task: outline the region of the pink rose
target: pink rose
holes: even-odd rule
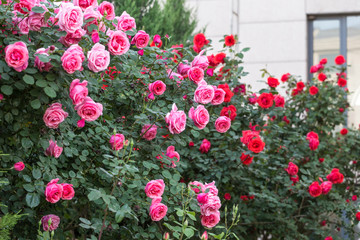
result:
[[[99,33],[95,31],[93,33],[92,31],[91,38],[93,42],[94,43],[98,43],[100,40]]]
[[[85,121],[86,120],[82,119],[78,121],[77,122],[77,127],[79,128],[83,128],[85,125]]]
[[[28,34],[30,29],[29,23],[29,19],[30,18],[26,17],[21,21],[21,18],[20,21],[18,23],[18,27],[20,31],[20,33],[26,35]]]
[[[75,72],[77,70],[82,71],[83,69],[82,64],[85,58],[85,56],[82,49],[78,44],[73,44],[75,45],[70,46],[64,53],[61,58],[63,68],[67,73],[71,74]]]
[[[191,67],[198,67],[204,70],[206,70],[208,68],[209,64],[208,58],[206,56],[202,56],[202,54],[203,54],[205,50],[202,50],[194,59],[191,64]]]
[[[208,193],[201,193],[197,195],[197,200],[200,204],[204,204],[207,203],[208,199],[209,199],[209,197]]]
[[[203,80],[204,80],[204,70],[199,67],[191,67],[188,71],[188,76],[190,80],[197,84]]]
[[[63,150],[63,148],[58,146],[56,141],[50,140],[49,143],[49,147],[46,149],[45,154],[47,156],[55,156],[53,157],[58,158],[61,154]]]
[[[39,32],[41,31],[41,27],[46,27],[45,19],[44,17],[44,13],[37,13],[31,12],[27,20],[28,20],[29,30],[33,31],[37,31]]]
[[[44,62],[40,61],[39,57],[37,56],[35,56],[35,62],[34,66],[38,68],[40,72],[46,71],[47,73],[53,67],[49,60],[49,62]],[[49,53],[49,49],[41,48],[34,53],[37,54],[41,54],[47,56],[49,56],[48,51]]]
[[[13,168],[17,171],[21,171],[25,168],[25,164],[22,162],[18,162],[14,164]]]
[[[209,189],[209,193],[216,196],[218,195],[218,190],[216,186],[215,185],[215,181],[212,182],[204,185],[204,190],[205,192],[208,188]]]
[[[108,43],[108,49],[112,55],[120,55],[124,54],[129,50],[130,46],[129,40],[124,32],[120,31],[115,31],[110,34],[110,39]]]
[[[180,158],[180,156],[178,152],[176,150],[175,152],[175,147],[173,146],[169,146],[167,149],[166,156],[170,158],[170,159],[175,158],[178,160],[175,162],[179,162]],[[176,165],[174,161],[172,161],[172,166],[170,167],[174,167],[172,168],[176,167]]]
[[[191,66],[186,64],[180,63],[178,66],[177,70],[180,75],[185,76],[187,75],[189,70],[191,67]]]
[[[211,228],[215,226],[219,223],[220,219],[220,212],[218,211],[216,211],[211,214],[207,216],[205,215],[201,215],[201,223],[204,227]]]
[[[113,149],[117,151],[122,149],[124,144],[125,138],[123,134],[114,134],[116,135],[112,135],[109,141],[110,145],[111,143],[112,149]]]
[[[285,100],[284,97],[283,97],[280,95],[274,95],[274,99],[275,105],[276,107],[280,107],[284,108],[285,104]]]
[[[115,14],[114,5],[111,3],[107,1],[102,1],[98,9],[100,13],[101,13],[104,17],[106,13],[106,19],[109,20],[113,20],[115,18]]]
[[[147,196],[148,197],[153,199],[156,198],[160,198],[164,192],[165,186],[165,184],[163,180],[161,179],[157,179],[159,180],[152,180],[148,182],[145,188],[145,192]]]
[[[62,2],[60,6],[58,14],[56,16],[57,19],[59,19],[58,24],[60,30],[65,31],[68,33],[74,33],[78,30],[82,28],[84,15],[80,7],[78,6],[74,6],[74,4],[69,2]]]
[[[20,1],[15,3],[14,6],[14,10],[15,10],[23,14],[25,14],[29,13],[34,6],[35,6],[36,2],[37,1],[31,0],[22,0]],[[24,10],[25,9],[27,10]]]
[[[220,133],[224,133],[228,131],[230,129],[231,125],[231,119],[225,116],[220,116],[215,122],[215,126],[216,130]]]
[[[168,209],[167,206],[161,203],[151,204],[149,211],[150,211],[150,216],[153,221],[159,221],[165,217]]]
[[[200,207],[201,213],[203,215],[208,216],[212,214],[214,212],[218,211],[221,207],[221,202],[218,196],[215,196],[210,194],[208,199],[207,202]]]
[[[94,121],[100,117],[101,114],[102,116],[103,107],[101,103],[97,103],[93,101],[90,97],[86,97],[83,102],[75,106],[75,109],[80,117],[86,121],[91,122],[89,121]]]
[[[213,86],[199,83],[199,84],[194,94],[194,101],[201,104],[206,104],[211,102],[214,97],[215,93]]]
[[[148,34],[145,31],[141,30],[136,33],[136,34],[133,38],[131,42],[131,44],[135,44],[137,48],[143,48],[147,46],[150,38]]]
[[[208,112],[204,106],[202,105],[198,105],[195,111],[193,106],[192,108],[191,108],[188,115],[193,121],[195,126],[201,129],[205,128],[209,121],[210,117]]]
[[[66,183],[62,183],[61,185],[63,189],[62,196],[61,198],[64,200],[70,200],[74,197],[75,193],[74,188],[73,190],[73,185],[71,184]]]
[[[98,4],[97,0],[74,0],[73,2],[75,6],[78,6],[83,10],[81,11],[85,11],[88,7],[92,6],[90,7],[97,7],[98,5]]]
[[[59,124],[65,120],[65,119],[68,115],[69,114],[62,109],[62,104],[58,103],[53,103],[45,112],[43,117],[43,121],[44,121],[46,126],[54,129],[58,128]]]
[[[60,223],[60,218],[58,216],[51,214],[44,216],[41,218],[41,222],[43,226],[43,230],[46,231],[55,231],[58,227]],[[49,226],[49,222],[50,220],[50,224]]]
[[[118,20],[116,27],[117,30],[126,31],[132,30],[133,28],[136,29],[136,23],[134,18],[129,15],[125,10],[120,17],[116,17],[114,18]]]
[[[50,181],[47,185],[45,191],[46,201],[50,202],[51,203],[55,203],[59,201],[62,196],[63,188],[61,184],[57,184],[57,183],[59,180],[58,178]]]
[[[74,44],[75,44],[79,43],[83,35],[84,36],[86,32],[86,31],[82,29],[78,29],[73,33],[67,33],[67,35],[60,38],[60,40],[59,40],[64,46],[69,47]]]
[[[248,100],[250,104],[256,104],[258,98],[256,94],[257,93],[254,93],[250,96],[249,96]]]
[[[206,153],[210,150],[211,144],[211,142],[206,139],[205,138],[202,142],[202,144],[201,144],[199,149],[201,153]]]
[[[88,53],[87,55],[88,61],[88,67],[91,71],[95,72],[99,72],[107,69],[108,66],[110,62],[110,54],[106,49],[105,51],[105,46],[102,45],[98,43],[96,43]]]
[[[143,138],[149,141],[155,138],[157,133],[157,126],[155,125],[148,124],[144,125],[141,132],[142,138]]]
[[[332,188],[332,182],[328,181],[326,181],[322,183],[321,186],[322,190],[322,194],[326,195],[327,194],[329,193]]]
[[[218,88],[215,86],[213,86],[214,90],[214,96],[211,102],[212,105],[219,105],[223,103],[225,98],[226,93],[223,89],[219,88]]]
[[[192,190],[197,194],[201,191],[202,192],[204,192],[205,191],[204,186],[201,182],[195,181],[191,182],[190,181],[189,185]],[[192,187],[190,186],[192,185],[196,186],[199,188]]]
[[[98,30],[104,32],[106,31],[106,27],[104,23],[101,20],[102,16],[100,12],[92,7],[88,7],[84,12],[84,18],[85,24],[84,28],[87,32],[89,35],[93,32],[95,32]],[[91,25],[95,25],[99,27],[96,29],[94,29],[90,32],[87,28]]]
[[[205,230],[201,236],[201,240],[208,240],[208,236],[207,231],[206,232]]]
[[[166,88],[166,87],[165,83],[160,80],[155,81],[154,83],[150,83],[149,86],[149,91],[154,94],[157,95],[161,95],[165,92]]]
[[[85,79],[81,84],[79,79],[74,79],[71,84],[69,90],[69,96],[72,100],[73,104],[76,105],[81,104],[88,95],[87,82]]]
[[[5,60],[10,67],[14,68],[15,71],[20,72],[26,69],[28,65],[29,56],[28,54],[28,50],[25,43],[23,42],[16,42],[13,44],[8,45],[5,49]]]
[[[186,113],[185,115],[184,111],[178,111],[178,109],[175,103],[174,103],[172,107],[172,109],[170,113],[167,113],[166,118],[165,116],[165,121],[168,125],[168,130],[169,128],[170,133],[174,134],[178,134],[185,130],[186,124]]]

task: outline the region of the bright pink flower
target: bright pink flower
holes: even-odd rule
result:
[[[109,20],[113,20],[115,18],[115,14],[114,5],[112,3],[105,1],[103,1],[98,8],[99,11],[104,17],[106,13],[106,19]]]
[[[100,117],[101,114],[102,116],[103,107],[101,103],[97,103],[93,101],[90,97],[86,97],[83,102],[75,106],[75,109],[80,117],[86,121],[91,122],[89,121],[94,121]]]
[[[61,37],[59,41],[60,41],[64,46],[69,47],[74,44],[78,44],[83,36],[86,34],[86,31],[80,28],[81,29],[77,29],[75,32],[71,33],[67,33],[67,35],[63,37]]]
[[[83,128],[85,125],[85,119],[80,119],[82,120],[78,120],[77,123],[77,127],[79,128]]]
[[[280,107],[284,108],[285,104],[285,100],[284,97],[283,97],[280,95],[274,95],[274,99],[275,105],[276,107]]]
[[[196,194],[198,194],[199,192],[203,192],[205,191],[204,186],[201,182],[195,181],[191,182],[190,181],[189,186]],[[197,188],[193,187],[190,186],[191,185],[197,186]]]
[[[61,58],[63,68],[67,73],[71,74],[75,72],[77,70],[82,71],[83,69],[82,64],[85,58],[85,56],[82,49],[78,44],[75,44],[69,47],[64,53]]]
[[[209,121],[210,117],[208,112],[204,106],[202,105],[198,105],[195,111],[193,106],[189,111],[189,115],[188,113],[189,118],[193,120],[195,126],[201,129],[205,128]]]
[[[108,49],[112,55],[120,55],[124,54],[128,51],[130,47],[130,43],[129,40],[124,32],[120,31],[115,31],[111,33],[110,34],[110,39],[108,43]]]
[[[197,201],[201,204],[206,204],[209,198],[209,197],[208,193],[201,193],[197,195]]]
[[[73,4],[74,3],[68,2],[62,2],[59,9],[60,9],[56,17],[58,20],[59,18],[58,25],[60,29],[60,30],[65,31],[68,33],[74,33],[78,30],[82,28],[84,15],[80,7]],[[76,0],[73,2],[78,1]]]
[[[92,31],[91,38],[93,42],[94,43],[98,43],[100,40],[99,33],[95,31],[93,33]]]
[[[218,196],[217,196],[210,194],[209,194],[208,198],[205,204],[204,204],[200,206],[201,214],[207,216],[211,215],[214,212],[218,211],[221,207],[221,202]]]
[[[75,6],[79,6],[84,12],[88,7],[92,6],[90,7],[97,7],[98,5],[97,0],[75,0],[73,1]]]
[[[205,184],[204,187],[204,191],[205,193],[208,188],[209,190],[208,194],[209,192],[212,195],[217,196],[218,194],[218,190],[216,186],[215,185],[215,181],[213,181],[213,182]]]
[[[23,42],[16,42],[13,44],[11,44],[5,47],[5,60],[8,65],[13,68],[14,68],[15,71],[20,72],[26,69],[28,65],[29,56],[28,54],[28,50],[25,43]]]
[[[49,60],[49,62],[44,62],[40,61],[39,57],[37,56],[35,56],[35,58],[34,62],[35,62],[34,66],[36,66],[39,70],[41,72],[45,71],[48,72],[53,67]],[[49,56],[48,51],[49,53],[49,49],[41,48],[35,52],[35,54],[39,54],[47,56]]]
[[[208,236],[207,231],[203,231],[205,232],[201,235],[201,240],[208,240]]]
[[[220,212],[218,211],[216,211],[207,216],[205,215],[201,215],[201,224],[205,227],[210,228],[214,227],[219,223],[220,219]]]
[[[125,138],[123,134],[114,134],[116,135],[112,135],[109,141],[109,142],[111,145],[112,149],[116,150],[117,151],[122,149],[124,145]]]
[[[165,118],[165,122],[168,124],[168,128],[171,134],[178,134],[185,130],[186,124],[186,113],[185,115],[184,111],[178,111],[178,109],[175,103],[174,103],[172,107],[172,110],[168,113],[167,114]]]
[[[116,29],[119,30],[124,31],[128,31],[134,29],[132,28],[136,29],[136,23],[134,18],[129,15],[125,10],[120,17],[115,17],[115,18],[117,21]]]
[[[137,48],[143,48],[147,46],[150,38],[148,34],[145,31],[141,30],[132,38],[131,44],[135,44]]]
[[[201,144],[199,149],[201,153],[206,153],[210,150],[211,146],[211,142],[206,139],[205,138],[202,142],[202,144]]]
[[[335,62],[337,65],[341,65],[345,63],[346,61],[344,57],[345,56],[339,55],[335,58]]]
[[[215,122],[215,126],[216,130],[220,133],[224,133],[228,131],[230,129],[231,125],[231,119],[225,116],[220,116]]]
[[[110,54],[106,49],[105,51],[105,46],[98,43],[97,42],[87,54],[88,62],[88,67],[90,70],[94,72],[98,72],[106,70],[108,68],[110,61]]]
[[[43,121],[44,121],[46,126],[54,129],[58,128],[59,124],[65,120],[66,117],[67,119],[68,113],[66,112],[62,109],[62,105],[59,103],[53,103],[45,112],[43,117]]]
[[[70,200],[74,197],[75,193],[74,188],[73,190],[73,185],[71,184],[66,183],[62,183],[61,185],[63,189],[62,196],[61,198],[64,200]]]
[[[194,101],[201,104],[207,104],[211,102],[214,97],[215,93],[213,86],[209,85],[208,86],[204,80],[203,82],[205,83],[200,82],[194,94]]]
[[[13,167],[16,171],[20,171],[24,170],[25,166],[26,165],[22,162],[18,162],[16,163],[15,163]]]
[[[50,140],[49,143],[49,147],[46,149],[45,154],[47,156],[53,156],[58,159],[61,154],[63,150],[63,148],[58,146],[56,141]]]
[[[181,63],[178,65],[177,72],[183,76],[185,76],[189,73],[188,72],[191,68],[191,66],[186,64]]]
[[[142,56],[143,56],[144,52],[144,49],[140,49],[138,52],[139,55]]]
[[[332,188],[332,182],[328,181],[326,181],[322,183],[321,186],[322,190],[322,194],[326,195],[327,194],[329,193]]]
[[[74,105],[77,105],[83,102],[86,97],[87,97],[88,93],[87,85],[87,81],[85,79],[81,84],[79,79],[74,79],[71,84],[69,90],[69,97],[71,98]]]
[[[164,192],[165,186],[165,184],[163,180],[161,179],[157,179],[159,180],[152,180],[148,182],[145,188],[145,192],[147,196],[148,197],[153,199],[158,198],[160,198]]]
[[[47,185],[45,191],[46,201],[47,201],[51,203],[55,203],[59,201],[61,199],[63,191],[63,188],[61,184],[57,184],[57,183],[59,180],[58,178],[50,181]]]
[[[226,92],[223,89],[219,88],[215,87],[217,86],[213,86],[214,90],[214,96],[211,102],[212,105],[219,105],[223,103],[225,99]]]
[[[165,92],[166,88],[166,86],[164,82],[160,80],[158,80],[154,82],[149,84],[149,91],[154,94],[157,95],[161,95]]]
[[[169,146],[167,149],[166,156],[170,158],[171,159],[175,158],[178,160],[175,162],[179,162],[180,160],[180,156],[178,152],[176,150],[175,152],[175,147],[173,146]],[[170,167],[176,167],[176,165],[174,161],[172,161],[172,166]]]
[[[37,1],[31,0],[20,0],[20,1],[15,3],[14,6],[14,10],[19,12],[23,14],[26,14],[32,11],[30,10],[35,6],[36,2]]]
[[[322,188],[319,184],[318,182],[313,182],[309,187],[308,192],[309,190],[310,195],[313,197],[317,197],[321,195],[322,193]]]
[[[149,141],[155,138],[157,133],[157,126],[155,125],[148,124],[144,125],[141,131],[142,138],[143,138]]]
[[[191,67],[188,71],[188,73],[187,73],[190,80],[197,84],[203,80],[204,80],[204,70],[198,67]]]
[[[191,64],[191,67],[198,67],[204,70],[206,70],[208,68],[209,64],[208,58],[207,57],[202,55],[204,52],[204,50],[200,52],[194,59]]]
[[[153,201],[150,207],[149,212],[150,216],[153,222],[154,221],[159,221],[165,217],[168,209],[167,206],[159,202],[158,201],[158,200],[153,199]]]

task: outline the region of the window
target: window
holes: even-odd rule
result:
[[[337,55],[341,54],[346,57],[347,63],[350,66],[347,70],[348,89],[352,93],[349,97],[349,102],[352,108],[348,113],[347,123],[349,127],[353,125],[357,128],[360,123],[360,16],[334,16],[330,17],[316,16],[309,16],[309,23],[308,27],[309,33],[309,44],[308,49],[309,67],[318,62],[323,58],[328,58],[328,65],[334,65],[334,60]],[[312,79],[312,74],[309,73],[308,79]]]

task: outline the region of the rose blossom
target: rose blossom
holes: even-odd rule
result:
[[[191,67],[192,66],[182,63],[180,63],[177,68],[177,72],[183,76],[186,76],[187,75],[189,70]]]
[[[98,4],[97,0],[74,0],[73,2],[75,6],[77,6],[81,7],[81,8],[84,12],[88,7],[92,6],[93,7],[97,7],[98,5]]]
[[[25,166],[26,165],[22,162],[18,162],[16,163],[15,163],[13,167],[16,171],[20,171],[24,170]]]
[[[54,129],[58,128],[59,124],[65,120],[65,119],[68,115],[69,114],[62,109],[62,105],[59,103],[53,103],[45,112],[43,117],[43,121],[44,121],[46,126]]]
[[[61,198],[64,200],[70,200],[74,197],[75,193],[74,188],[73,190],[73,185],[71,184],[66,183],[62,183],[61,185],[63,189],[62,196]]]
[[[51,203],[55,203],[59,201],[62,196],[63,188],[61,184],[57,184],[57,182],[60,180],[58,178],[51,180],[47,185],[45,191],[46,201],[50,202]]]
[[[24,17],[26,18],[22,18],[24,19],[22,20],[18,18],[18,27],[20,31],[20,33],[26,35],[28,34],[30,29],[29,23],[29,19],[28,17]]]
[[[124,32],[120,31],[115,31],[111,33],[110,34],[110,39],[108,43],[108,48],[109,50],[112,55],[120,55],[124,54],[129,50],[130,46],[129,40]]]
[[[204,186],[201,182],[195,181],[191,182],[190,181],[189,185],[191,189],[197,194],[201,191],[202,192],[204,192],[205,191]],[[198,187],[199,188],[191,187],[190,185],[193,185]]]
[[[220,212],[218,211],[216,211],[207,216],[205,215],[201,215],[201,223],[204,227],[211,228],[215,226],[219,223],[220,219]]]
[[[166,87],[165,83],[160,80],[158,80],[154,82],[149,84],[149,91],[154,94],[157,95],[161,95],[165,92],[166,88]]]
[[[125,138],[123,134],[114,134],[116,135],[112,135],[109,141],[110,145],[111,143],[112,149],[113,149],[117,151],[122,149],[124,144]]]
[[[150,38],[148,34],[145,31],[141,30],[136,33],[136,34],[132,39],[131,44],[135,44],[137,48],[143,48],[147,46]]]
[[[230,105],[227,107],[223,107],[223,108],[220,113],[220,116],[225,116],[230,118],[232,122],[234,119],[235,121],[235,119],[237,115],[236,111],[237,111],[236,107],[234,105]]]
[[[252,163],[253,159],[254,158],[249,155],[242,153],[241,157],[240,155],[240,159],[242,163],[242,164],[246,165],[250,165]]]
[[[219,105],[224,102],[226,94],[224,90],[220,88],[218,88],[215,86],[213,86],[214,90],[214,96],[211,102],[212,105]]]
[[[252,139],[251,139],[248,144],[247,146],[249,150],[255,153],[259,153],[264,149],[265,145],[265,144],[261,139],[260,137],[256,137]]]
[[[155,138],[157,133],[157,126],[155,125],[148,124],[144,125],[141,131],[142,138],[143,138],[149,141]]]
[[[84,18],[85,24],[84,28],[90,36],[91,32],[92,33],[99,31],[105,32],[106,31],[106,27],[104,23],[101,20],[102,16],[100,12],[96,9],[92,7],[88,7],[84,12]],[[98,27],[96,28],[91,31],[87,28],[91,25],[95,25]]]
[[[41,222],[43,226],[43,230],[46,231],[55,231],[58,227],[60,223],[60,218],[58,216],[51,214],[47,215],[46,215],[41,218]],[[49,223],[50,220],[50,225]]]
[[[215,126],[216,130],[220,133],[224,133],[228,131],[230,129],[231,125],[231,119],[225,116],[220,116],[215,122]]]
[[[81,29],[77,29],[75,32],[71,33],[67,33],[66,36],[62,36],[59,41],[64,45],[64,46],[69,47],[74,44],[78,44],[83,36],[86,34],[86,31],[80,28]]]
[[[78,44],[73,44],[75,45],[70,46],[64,53],[61,58],[63,68],[67,73],[71,74],[75,72],[77,70],[82,71],[83,69],[82,64],[85,58],[85,56],[82,49]]]
[[[283,97],[280,95],[274,95],[275,108],[276,107],[280,107],[284,108],[285,104],[285,100],[284,97]]]
[[[152,203],[149,210],[149,214],[153,222],[154,221],[159,221],[165,217],[168,209],[167,206],[157,201],[160,201],[158,200],[153,199]]]
[[[187,73],[190,80],[197,84],[203,80],[204,80],[204,70],[199,67],[191,67],[188,71],[188,73]]]
[[[105,46],[98,43],[97,42],[87,54],[88,62],[88,67],[91,71],[95,72],[99,72],[107,69],[108,66],[110,62],[110,54],[106,49],[105,51]]]
[[[201,144],[199,149],[201,153],[206,153],[210,150],[211,144],[211,142],[206,139],[205,138],[202,142],[202,144]]]
[[[204,106],[202,105],[198,105],[196,109],[194,111],[194,107],[193,107],[190,109],[188,114],[189,118],[193,120],[195,126],[201,129],[205,128],[209,121],[210,117],[208,112]]]
[[[26,69],[28,65],[29,56],[28,54],[28,50],[25,43],[23,42],[16,42],[13,44],[11,44],[5,47],[5,60],[8,65],[13,68],[14,68],[15,71],[20,72]]]
[[[69,96],[72,100],[73,104],[76,105],[81,104],[87,96],[88,95],[87,82],[85,79],[81,84],[79,79],[74,79],[71,84],[69,90]]]
[[[117,30],[126,31],[132,30],[133,28],[136,29],[136,23],[134,18],[129,15],[125,10],[120,17],[115,17],[116,20],[117,18],[118,24],[117,22],[116,28]]]
[[[220,209],[221,207],[221,202],[218,196],[212,195],[210,194],[208,199],[206,203],[200,207],[201,213],[203,215],[208,216],[212,214],[214,212]]]
[[[29,30],[33,31],[37,31],[39,32],[41,31],[41,27],[46,27],[45,19],[44,17],[44,13],[37,13],[31,12],[29,15],[28,19],[27,19],[29,27]],[[44,8],[48,11],[45,6]]]
[[[34,6],[35,6],[36,2],[37,1],[29,0],[20,0],[20,1],[15,3],[14,6],[14,10],[15,10],[23,14],[25,14],[29,13]],[[24,8],[27,10],[26,12],[24,9]]]
[[[56,141],[50,140],[49,143],[49,147],[46,149],[45,154],[47,156],[55,156],[53,157],[58,158],[61,154],[63,150],[63,148],[58,146]]]
[[[246,131],[242,131],[242,138],[241,136],[240,140],[243,144],[247,145],[250,141],[251,140],[256,137],[259,137],[259,132],[250,130],[244,130]]]
[[[322,183],[321,186],[322,190],[322,194],[326,195],[327,194],[329,193],[332,188],[332,182],[328,181],[326,181]]]
[[[257,102],[261,108],[265,108],[264,109],[272,107],[273,103],[274,97],[272,93],[263,93],[258,97]]]
[[[106,13],[106,19],[109,20],[113,20],[115,18],[115,14],[114,5],[111,3],[107,1],[102,1],[98,9],[100,13],[104,16]]]
[[[172,106],[172,110],[168,113],[167,114],[165,118],[165,122],[168,124],[168,128],[171,134],[178,134],[185,130],[186,124],[186,113],[185,115],[184,111],[178,111],[178,109],[175,103]]]
[[[270,76],[267,80],[269,86],[273,88],[275,88],[280,84],[278,80],[278,79],[271,77]]]
[[[215,93],[213,86],[209,85],[207,85],[205,81],[201,81],[203,82],[200,82],[194,94],[194,101],[201,104],[206,104],[211,102],[214,97]]]
[[[164,192],[165,186],[165,184],[163,180],[161,179],[157,179],[159,180],[152,180],[148,182],[145,188],[145,192],[147,196],[147,197],[152,198],[152,199],[161,197]]]
[[[191,64],[191,67],[198,67],[204,70],[208,69],[209,63],[207,56],[202,56],[202,55],[204,52],[204,50],[200,52],[193,60]]]
[[[44,62],[40,61],[39,57],[37,56],[35,56],[35,58],[34,62],[35,62],[34,66],[38,68],[40,72],[46,71],[47,73],[53,67],[51,63],[50,64],[51,59],[49,62]],[[49,56],[48,51],[49,53],[49,49],[41,48],[37,50],[36,50],[35,54],[39,54],[44,55],[48,57]]]
[[[206,232],[205,230],[201,236],[201,240],[208,240],[208,236],[207,231]]]
[[[85,125],[85,120],[83,119],[79,120],[77,122],[77,127],[79,128],[83,128]]]
[[[103,107],[101,103],[97,103],[93,101],[90,97],[86,97],[83,102],[75,106],[75,109],[80,117],[86,121],[91,122],[89,121],[94,121],[100,117],[101,114],[102,116]]]
[[[346,61],[343,55],[339,55],[335,58],[335,62],[337,65],[341,65],[345,63]]]
[[[319,144],[319,140],[315,138],[310,138],[309,140],[308,138],[309,144],[309,148],[314,151],[315,150],[317,149]]]
[[[343,174],[341,174],[337,168],[333,168],[331,172],[326,178],[334,184],[339,184],[343,182],[344,178]]]
[[[82,29],[81,28],[83,24],[83,18],[84,16],[82,11],[80,7],[73,5],[78,5],[68,2],[62,2],[60,6],[58,14],[56,16],[57,19],[59,19],[58,23],[59,29],[65,31],[68,33],[73,33],[80,29]]]
[[[179,162],[180,160],[180,156],[178,152],[176,150],[175,152],[175,147],[173,146],[169,146],[167,149],[166,156],[172,159],[172,158],[176,158],[178,160],[175,162]],[[176,167],[176,165],[174,161],[172,161],[172,166],[170,167]]]
[[[209,197],[208,193],[201,193],[197,195],[197,200],[200,204],[204,204],[207,203],[208,199],[209,199]]]
[[[234,94],[230,89],[227,83],[226,84],[222,84],[218,85],[218,88],[220,88],[224,90],[226,94],[225,95],[224,102],[230,102],[232,97],[233,97]]]
[[[213,181],[213,182],[205,184],[204,187],[204,192],[208,189],[209,189],[209,193],[216,196],[218,195],[218,190],[216,186],[215,185],[215,181]]]
[[[322,191],[322,189],[318,182],[313,182],[309,187],[308,192],[309,190],[309,194],[313,197],[317,197],[321,195]]]

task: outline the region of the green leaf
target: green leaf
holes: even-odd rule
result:
[[[31,10],[32,12],[37,13],[44,13],[45,12],[44,8],[43,8],[39,6],[34,6]]]
[[[192,238],[190,237],[194,236],[194,230],[190,228],[186,228],[184,232],[184,233],[188,238]]]
[[[28,193],[26,196],[26,201],[27,205],[31,208],[33,208],[39,205],[40,201],[40,198],[38,194],[34,193]]]
[[[199,137],[200,133],[198,131],[192,130],[191,131],[192,135],[196,138]]]
[[[116,222],[119,223],[122,221],[125,215],[124,212],[123,212],[120,210],[116,212],[115,217]]]
[[[83,218],[79,218],[80,221],[87,225],[91,225],[91,222],[87,219]]]
[[[23,147],[27,149],[28,148],[32,147],[33,146],[33,142],[28,138],[22,138],[21,142]]]
[[[34,192],[35,191],[35,187],[31,184],[24,184],[23,187],[27,192]]]
[[[29,75],[25,74],[23,77],[24,82],[30,85],[33,85],[34,83],[35,82],[33,77]]]
[[[13,92],[13,88],[11,86],[7,85],[3,85],[1,88],[1,92],[2,92],[6,95],[11,95]]]
[[[35,109],[39,109],[41,105],[40,100],[38,99],[36,99],[30,102],[31,107]]]
[[[164,170],[162,173],[162,175],[166,178],[171,179],[172,178],[171,174],[168,170]]]
[[[50,61],[51,60],[50,57],[44,54],[38,54],[34,55],[37,56],[41,62],[46,63]]]
[[[56,93],[53,89],[49,87],[45,87],[44,90],[44,91],[49,97],[54,98],[56,97]]]
[[[93,190],[88,194],[88,198],[90,201],[94,201],[98,199],[102,196],[101,192],[97,190]]]
[[[42,175],[41,171],[39,170],[41,169],[35,169],[35,167],[32,171],[32,174],[35,179],[40,179]]]

